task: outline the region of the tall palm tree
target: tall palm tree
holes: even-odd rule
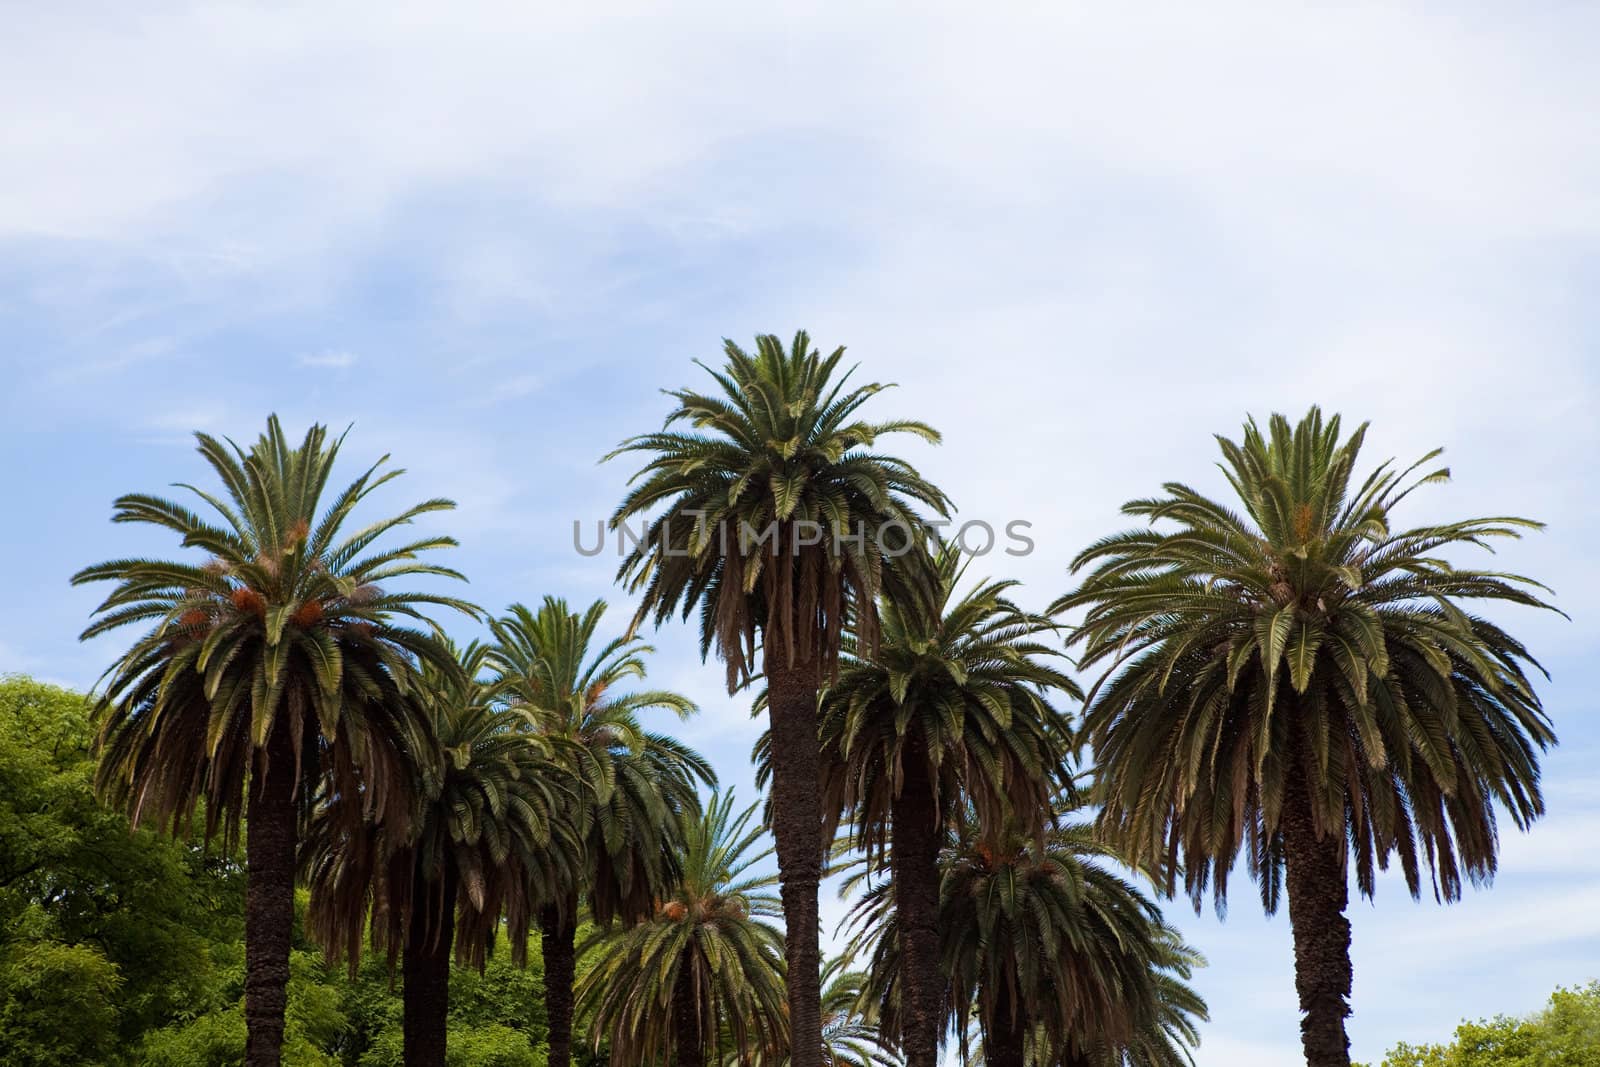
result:
[[[1088,609],[1074,640],[1083,645],[1082,668],[1101,671],[1084,723],[1099,769],[1104,820],[1142,861],[1166,861],[1170,892],[1180,871],[1197,909],[1209,887],[1221,909],[1231,868],[1242,846],[1269,913],[1287,888],[1306,1061],[1315,1067],[1349,1064],[1345,1026],[1351,982],[1347,869],[1353,856],[1358,891],[1372,895],[1375,871],[1397,857],[1414,897],[1427,868],[1437,899],[1454,900],[1465,880],[1486,882],[1497,868],[1496,805],[1521,829],[1542,813],[1538,754],[1555,739],[1524,666],[1538,667],[1521,642],[1465,606],[1483,600],[1546,608],[1538,584],[1516,575],[1458,567],[1449,559],[1457,550],[1540,526],[1524,518],[1494,517],[1396,529],[1391,513],[1416,487],[1448,478],[1431,453],[1403,471],[1385,462],[1357,485],[1352,481],[1366,426],[1341,441],[1339,420],[1314,409],[1295,426],[1276,414],[1265,433],[1251,420],[1240,443],[1220,438],[1225,473],[1242,514],[1178,482],[1164,485],[1164,495],[1123,506],[1151,526],[1105,538],[1074,561],[1090,573],[1053,610]]]
[[[1205,1018],[1205,1004],[1185,983],[1199,957],[1166,925],[1155,905],[1110,866],[1120,859],[1084,823],[1067,821],[1043,828],[1013,821],[997,831],[981,827],[973,809],[964,806],[952,822],[943,842],[938,923],[941,959],[946,979],[942,1018],[962,1035],[962,1062],[974,1062],[967,1033],[969,1020],[977,1023],[984,1063],[992,1067],[1022,1067],[1024,1063],[1090,1067],[1172,1067],[1191,1062],[1184,1046],[1198,1042],[1193,1020]],[[863,995],[876,1001],[889,1028],[905,1010],[905,944],[889,884],[870,881],[877,864],[861,864],[845,888],[868,887],[851,910],[852,951],[870,951],[870,983]]]
[[[646,676],[645,657],[654,649],[630,635],[599,644],[595,635],[607,605],[598,600],[578,615],[563,600],[547,597],[536,613],[520,603],[491,624],[494,640],[487,659],[500,699],[531,721],[535,733],[563,751],[571,803],[563,819],[572,826],[581,849],[573,877],[558,885],[539,913],[549,1022],[549,1067],[566,1067],[570,1060],[578,914],[583,901],[602,927],[619,918],[632,922],[652,915],[657,898],[675,879],[685,820],[699,815],[697,783],[715,784],[714,772],[702,757],[674,739],[641,728],[639,713],[665,709],[685,718],[696,709],[685,696],[660,690],[626,690],[626,682]]]
[[[609,1040],[613,1058],[623,1062],[665,1062],[671,1055],[677,1067],[703,1067],[725,1029],[735,1051],[787,1044],[788,1035],[781,932],[764,920],[782,914],[779,899],[767,891],[778,878],[753,871],[772,851],[758,848],[764,827],[751,825],[755,804],[734,815],[732,794],[712,797],[703,816],[685,827],[681,868],[676,883],[658,902],[652,916],[618,934],[598,933],[583,952],[596,951],[596,961],[579,988],[578,1001],[593,1019],[595,1044]]]
[[[1039,825],[1050,819],[1052,795],[1072,784],[1064,763],[1071,727],[1045,697],[1051,688],[1082,699],[1077,684],[1047,661],[1058,654],[1040,640],[1057,629],[1049,619],[1021,611],[1006,595],[1017,582],[987,581],[957,596],[965,569],[958,548],[946,545],[931,563],[939,581],[932,610],[885,601],[880,605],[881,635],[875,656],[858,656],[848,640],[838,680],[824,694],[821,726],[825,817],[852,821],[852,843],[877,860],[887,851],[902,959],[903,1002],[898,1039],[909,1067],[936,1067],[945,1018],[937,923],[940,876],[938,858],[946,824],[959,803],[971,803],[983,825],[999,826],[1008,818]]]
[[[348,517],[373,491],[401,473],[376,463],[318,512],[342,439],[329,441],[324,427],[314,425],[298,447],[290,446],[275,415],[249,451],[198,433],[199,451],[223,485],[223,495],[186,485],[214,514],[208,518],[166,499],[135,493],[117,499],[113,520],[163,526],[210,560],[119,559],[79,571],[73,583],[115,582],[84,639],[140,622],[154,624],[115,661],[102,680],[99,785],[109,800],[128,808],[135,822],[148,820],[179,829],[203,800],[206,837],[221,829],[231,845],[247,824],[246,978],[247,1064],[277,1065],[282,1041],[298,835],[315,793],[340,797],[339,812],[351,825],[369,817],[404,826],[417,776],[437,759],[419,694],[418,663],[459,670],[430,622],[426,630],[405,626],[430,605],[475,611],[460,600],[435,594],[385,591],[380,584],[422,575],[460,577],[456,572],[418,559],[425,552],[456,544],[440,534],[369,553],[382,536],[424,514],[454,506],[437,498],[350,532]]]
[[[714,649],[726,665],[730,693],[750,679],[760,634],[775,759],[773,821],[784,915],[795,1067],[819,1067],[821,1022],[817,897],[826,844],[819,797],[818,692],[836,664],[847,617],[854,612],[859,639],[868,649],[876,644],[876,601],[881,591],[906,601],[926,579],[914,566],[922,554],[906,550],[929,533],[914,504],[946,514],[947,499],[903,460],[871,451],[880,437],[904,431],[936,443],[938,434],[918,421],[868,423],[852,417],[882,386],[875,383],[847,391],[842,348],[823,358],[800,331],[787,351],[776,336],[760,335],[754,356],[727,341],[725,368],[709,372],[717,388],[709,395],[682,388],[668,394],[677,402],[661,431],[628,439],[609,457],[635,452],[647,458],[612,518],[613,527],[654,514],[618,572],[630,590],[643,595],[634,625],[700,610],[702,655]]]
[[[569,884],[580,848],[563,816],[570,804],[556,757],[546,740],[532,733],[527,719],[496,704],[492,687],[482,679],[486,649],[474,643],[463,650],[458,671],[423,668],[427,714],[444,756],[442,767],[428,777],[412,824],[397,829],[371,820],[352,830],[336,817],[337,805],[320,806],[307,833],[302,863],[311,892],[306,925],[334,958],[344,955],[354,973],[367,925],[376,948],[387,951],[391,968],[403,951],[403,1030],[406,1067],[443,1067],[446,1061],[446,1025],[451,959],[481,969],[503,926],[516,964],[524,965],[529,928],[540,901],[556,887]]]

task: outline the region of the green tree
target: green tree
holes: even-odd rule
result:
[[[639,713],[664,708],[684,718],[696,709],[685,696],[658,690],[626,690],[627,680],[646,676],[645,657],[654,649],[629,635],[599,645],[595,635],[607,605],[599,600],[579,615],[558,598],[546,598],[537,613],[518,603],[492,625],[495,642],[487,655],[499,699],[530,723],[533,733],[562,754],[571,806],[560,817],[572,830],[579,847],[567,880],[557,882],[539,914],[550,1033],[550,1067],[566,1067],[570,1060],[578,917],[582,901],[601,926],[620,918],[631,922],[651,915],[658,896],[674,879],[685,819],[698,816],[697,780],[713,785],[716,776],[703,758],[674,739],[642,729]]]
[[[1112,868],[1120,858],[1085,823],[1066,821],[1042,828],[1014,822],[998,830],[982,827],[968,807],[956,817],[939,856],[942,875],[938,921],[942,969],[947,978],[943,1021],[962,1034],[963,1062],[972,1062],[967,1035],[969,1020],[977,1022],[984,1062],[991,1067],[1022,1067],[1025,1063],[1091,1067],[1178,1067],[1191,1062],[1187,1047],[1198,1043],[1195,1021],[1206,1018],[1205,1004],[1186,983],[1199,958],[1164,921],[1154,903]],[[889,1022],[904,1011],[904,955],[890,885],[870,882],[872,867],[865,864],[849,882],[867,888],[852,909],[853,950],[871,953],[867,992]]]
[[[1017,582],[984,582],[957,596],[965,569],[956,546],[946,546],[931,564],[939,580],[933,609],[880,603],[881,634],[875,654],[858,656],[855,641],[847,640],[838,680],[824,692],[822,708],[823,808],[826,819],[852,821],[852,843],[874,860],[888,858],[901,954],[902,1010],[894,1016],[908,1067],[935,1067],[945,1022],[945,983],[939,959],[939,853],[946,825],[959,804],[972,804],[982,825],[1002,826],[1009,817],[1033,826],[1050,819],[1052,795],[1072,784],[1064,763],[1070,727],[1045,697],[1052,688],[1082,699],[1077,684],[1047,661],[1060,654],[1042,642],[1057,629],[1048,619],[1023,612],[1005,595]]]
[[[22,1067],[74,1067],[88,1063],[109,1062],[117,1047],[118,1013],[114,1002],[124,983],[116,965],[97,946],[24,939],[8,946],[0,960],[0,1035],[8,1063]]]
[[[579,846],[563,819],[569,804],[549,745],[524,717],[494,704],[492,687],[481,677],[487,649],[475,644],[462,651],[460,667],[446,671],[423,665],[424,697],[430,728],[445,757],[437,773],[425,780],[418,813],[396,833],[381,822],[367,822],[352,832],[333,805],[319,807],[306,838],[304,865],[312,892],[307,924],[334,957],[345,955],[354,974],[368,921],[377,948],[386,948],[390,966],[403,951],[405,1067],[444,1067],[452,958],[480,969],[503,924],[515,963],[524,964],[529,927],[541,899],[572,880]]]
[[[111,1062],[122,1048],[135,1046],[144,1032],[179,1013],[209,1003],[218,978],[215,944],[239,937],[243,872],[234,860],[146,830],[131,832],[127,817],[99,806],[93,792],[91,704],[83,695],[21,677],[0,677],[0,1043],[10,1064]]]
[[[623,1062],[663,1062],[671,1055],[677,1067],[702,1067],[725,1030],[735,1051],[788,1044],[781,933],[764,919],[782,914],[779,900],[767,891],[777,880],[775,875],[757,875],[752,869],[772,854],[758,847],[764,828],[750,825],[756,806],[734,815],[732,794],[713,795],[703,816],[685,827],[681,870],[674,886],[663,896],[652,916],[618,934],[600,933],[588,947],[598,956],[577,993],[581,1007],[592,1014],[595,1044],[608,1040],[613,1057]]]
[[[702,655],[714,650],[725,663],[730,693],[750,679],[760,634],[774,755],[773,822],[784,907],[789,997],[796,1067],[819,1067],[821,1006],[817,895],[826,847],[819,789],[818,692],[835,666],[847,619],[853,612],[860,640],[868,649],[876,645],[876,603],[880,592],[897,593],[903,602],[919,584],[909,565],[921,557],[903,549],[928,533],[913,504],[947,513],[945,496],[901,459],[870,451],[881,437],[902,431],[936,442],[938,434],[919,422],[866,423],[852,417],[883,386],[872,384],[845,392],[848,373],[837,374],[844,350],[822,357],[802,330],[787,350],[776,336],[760,335],[754,356],[727,341],[723,371],[707,369],[717,388],[709,395],[682,388],[668,393],[676,402],[661,431],[630,438],[608,457],[639,453],[645,461],[612,518],[613,528],[653,515],[618,574],[642,599],[634,625],[700,610]]]
[[[1447,1045],[1412,1046],[1401,1042],[1382,1060],[1382,1067],[1600,1067],[1600,982],[1592,982],[1577,989],[1557,989],[1544,1009],[1526,1018],[1500,1016],[1490,1020],[1463,1023],[1456,1029],[1453,1041]]]
[[[1167,483],[1161,497],[1131,501],[1122,510],[1151,524],[1095,542],[1074,561],[1089,574],[1051,610],[1088,609],[1077,634],[1083,670],[1101,672],[1086,713],[1085,732],[1094,747],[1104,822],[1140,862],[1165,862],[1171,891],[1180,871],[1196,909],[1209,888],[1222,908],[1230,871],[1242,847],[1269,913],[1287,888],[1306,1061],[1313,1067],[1348,1067],[1346,1019],[1352,978],[1347,911],[1350,861],[1360,893],[1373,894],[1375,871],[1397,857],[1414,896],[1427,869],[1440,899],[1457,899],[1464,881],[1485,882],[1497,867],[1496,806],[1522,829],[1542,812],[1538,754],[1555,739],[1524,667],[1535,664],[1521,642],[1465,605],[1488,600],[1545,608],[1537,583],[1515,575],[1457,567],[1448,553],[1539,526],[1525,519],[1496,517],[1397,529],[1391,513],[1415,488],[1449,477],[1446,469],[1429,469],[1437,451],[1401,472],[1385,462],[1357,486],[1352,481],[1366,426],[1341,441],[1339,420],[1314,408],[1296,427],[1275,415],[1265,433],[1251,420],[1240,444],[1220,437],[1225,472],[1242,514],[1180,483]]]
[[[384,591],[379,584],[420,575],[460,576],[417,557],[455,542],[439,534],[368,554],[379,537],[421,515],[453,506],[433,499],[351,532],[344,529],[353,509],[400,472],[370,468],[317,514],[340,444],[314,425],[298,447],[290,446],[275,415],[250,451],[198,433],[199,451],[223,485],[224,495],[188,487],[215,514],[210,520],[177,503],[140,493],[118,498],[112,521],[163,526],[209,559],[124,558],[86,568],[73,583],[115,582],[83,636],[89,638],[134,624],[154,624],[113,663],[103,680],[100,785],[107,799],[126,807],[135,823],[158,822],[177,832],[202,807],[207,839],[221,827],[230,846],[247,820],[246,980],[247,1064],[266,1067],[279,1063],[289,965],[297,839],[314,793],[342,797],[351,823],[374,814],[395,827],[406,822],[417,771],[435,758],[418,694],[417,662],[456,669],[435,633],[401,624],[431,605],[474,611],[460,600],[432,594]]]

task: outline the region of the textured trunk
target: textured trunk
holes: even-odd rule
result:
[[[421,883],[416,888],[414,914],[407,936],[403,961],[403,1023],[405,1067],[444,1067],[446,1060],[446,1035],[451,954],[454,930],[456,883],[454,871],[447,871],[443,887]]]
[[[902,979],[905,1000],[901,1038],[906,1067],[937,1067],[944,988],[940,969],[937,918],[939,887],[939,818],[925,747],[919,736],[910,742],[903,758],[903,785],[891,808],[893,890],[902,956]]]
[[[571,1059],[575,964],[575,947],[577,900],[569,899],[564,908],[547,908],[541,913],[540,922],[548,1023],[548,1067],[569,1067]]]
[[[1024,1005],[1014,1000],[1011,994],[1010,984],[1001,980],[995,994],[995,1006],[985,1034],[985,1064],[989,1067],[1024,1067],[1027,1022]]]
[[[704,1067],[705,1061],[704,1035],[700,1032],[701,1014],[696,1003],[695,988],[686,959],[673,992],[674,1025],[676,1042],[676,1067]]]
[[[820,761],[816,705],[820,676],[816,661],[788,664],[779,650],[768,650],[766,665],[773,765],[771,805],[786,934],[787,991],[791,1025],[791,1067],[821,1067],[820,961],[818,925],[818,892],[824,853],[820,799]]]
[[[298,829],[295,796],[295,752],[286,724],[279,722],[272,731],[266,748],[264,773],[256,774],[250,784],[246,816],[246,858],[247,864],[245,1013],[247,1026],[246,1067],[278,1067],[281,1058],[293,920],[293,887]],[[262,769],[258,752],[257,771]]]
[[[1350,1067],[1349,1044],[1345,1029],[1353,974],[1350,956],[1351,930],[1347,917],[1348,891],[1343,835],[1317,836],[1304,777],[1291,771],[1281,819],[1286,865],[1286,885],[1295,952],[1296,984],[1302,1016],[1302,1043],[1308,1067]]]

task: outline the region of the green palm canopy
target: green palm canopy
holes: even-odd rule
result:
[[[881,634],[876,650],[869,654],[851,639],[837,679],[823,695],[821,730],[826,776],[825,810],[851,824],[852,844],[875,856],[892,837],[896,802],[905,799],[914,779],[941,823],[964,801],[975,807],[981,825],[1001,825],[1008,816],[1031,822],[1049,819],[1054,796],[1073,782],[1065,761],[1070,744],[1069,722],[1049,701],[1052,690],[1082,700],[1079,686],[1052,662],[1064,657],[1047,642],[1059,629],[1049,618],[1023,611],[1009,597],[1017,581],[984,581],[962,590],[966,567],[957,545],[940,548],[929,566],[937,580],[933,604],[903,606],[886,599],[880,604]]]
[[[404,825],[416,782],[437,758],[423,706],[419,664],[459,670],[424,610],[432,606],[475,612],[458,598],[388,587],[421,576],[461,577],[420,557],[456,542],[438,534],[379,549],[384,536],[452,503],[438,498],[350,530],[350,516],[374,491],[402,473],[377,463],[325,504],[323,498],[341,444],[314,425],[295,448],[274,416],[250,450],[197,433],[198,450],[222,485],[220,492],[183,484],[204,506],[208,515],[156,496],[132,493],[116,500],[113,522],[149,524],[174,532],[199,559],[125,558],[86,568],[73,583],[115,582],[83,636],[87,639],[138,623],[149,627],[111,666],[102,680],[99,786],[137,821],[157,821],[177,830],[203,803],[206,836],[222,830],[231,844],[248,820],[247,978],[248,1063],[277,1064],[281,1042],[297,836],[314,795],[340,797],[339,813],[353,825],[368,817]]]
[[[642,599],[634,625],[652,617],[657,625],[699,608],[703,654],[714,649],[726,666],[730,693],[753,673],[757,633],[767,650],[779,650],[785,663],[816,661],[829,668],[837,656],[848,612],[858,610],[860,636],[869,645],[875,641],[877,596],[921,556],[908,549],[930,533],[915,503],[944,515],[949,505],[943,494],[899,458],[868,451],[884,436],[905,432],[937,444],[939,434],[926,424],[906,419],[871,424],[852,416],[885,385],[874,383],[845,391],[852,371],[839,372],[843,347],[823,358],[801,330],[787,351],[775,335],[758,336],[755,356],[726,341],[726,365],[720,372],[701,364],[718,388],[708,395],[684,388],[667,392],[677,403],[661,431],[630,438],[604,459],[638,452],[647,458],[612,517],[613,526],[650,517],[617,575]]]
[[[1097,673],[1084,732],[1093,745],[1105,822],[1139,859],[1165,864],[1170,891],[1180,875],[1197,908],[1208,889],[1222,908],[1233,863],[1242,849],[1269,912],[1287,885],[1308,1064],[1348,1064],[1345,1018],[1351,984],[1346,867],[1364,896],[1374,892],[1375,871],[1397,861],[1414,896],[1426,875],[1441,900],[1458,898],[1464,881],[1485,882],[1497,867],[1497,807],[1522,829],[1542,812],[1538,754],[1556,739],[1526,670],[1538,667],[1523,644],[1473,607],[1482,602],[1545,608],[1540,584],[1518,575],[1460,566],[1458,552],[1540,527],[1525,518],[1489,517],[1398,528],[1393,512],[1416,488],[1448,478],[1434,451],[1403,471],[1386,462],[1357,482],[1356,465],[1366,426],[1341,439],[1341,421],[1314,408],[1295,426],[1275,415],[1264,432],[1251,420],[1240,443],[1218,437],[1233,507],[1177,482],[1122,509],[1151,525],[1099,540],[1074,561],[1087,575],[1052,611],[1083,609],[1081,668]]]
[[[754,870],[773,853],[760,845],[764,827],[751,824],[756,805],[734,814],[733,794],[712,796],[703,816],[685,826],[680,873],[648,918],[616,934],[599,933],[582,951],[595,959],[577,994],[581,1007],[593,1020],[596,1047],[609,1041],[612,1059],[629,1063],[666,1062],[670,1056],[679,1067],[701,1067],[725,1033],[733,1054],[788,1044],[788,1035],[781,932],[768,920],[781,914],[780,901],[768,891],[777,877]]]

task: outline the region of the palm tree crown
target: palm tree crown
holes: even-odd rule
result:
[[[663,690],[625,689],[627,680],[645,677],[645,658],[654,648],[633,637],[618,637],[596,648],[596,632],[607,605],[598,600],[578,615],[563,600],[548,596],[537,613],[518,603],[491,625],[496,641],[486,654],[499,698],[527,719],[535,735],[556,746],[573,781],[567,793],[574,807],[568,817],[583,839],[588,871],[581,878],[595,918],[602,923],[648,915],[660,890],[674,877],[674,837],[683,816],[698,812],[697,782],[715,784],[715,774],[703,757],[672,737],[642,728],[639,713],[665,709],[684,719],[697,709],[687,697]]]
[[[883,601],[880,644],[872,657],[849,655],[823,699],[821,730],[825,771],[824,812],[852,820],[855,846],[875,853],[888,842],[895,800],[904,794],[908,776],[919,770],[942,821],[963,799],[974,806],[983,825],[999,825],[1008,817],[1040,822],[1049,817],[1053,795],[1072,784],[1064,762],[1070,738],[1068,724],[1047,698],[1052,689],[1081,700],[1077,683],[1049,662],[1062,654],[1042,641],[1058,629],[1049,619],[1022,611],[1006,595],[1018,582],[986,581],[957,596],[965,568],[958,548],[946,545],[932,562],[938,590],[932,612]],[[846,652],[855,653],[855,643],[847,640]]]
[[[325,428],[313,425],[298,448],[291,448],[275,415],[250,451],[198,433],[199,451],[225,486],[226,499],[194,486],[186,487],[216,514],[210,520],[175,502],[144,494],[119,497],[112,521],[151,524],[179,533],[183,546],[209,553],[209,560],[118,559],[76,573],[73,584],[115,581],[84,640],[137,622],[156,624],[119,657],[103,678],[100,783],[110,798],[129,807],[134,817],[173,823],[204,799],[207,835],[223,825],[232,841],[242,816],[245,785],[278,725],[291,743],[302,806],[308,803],[318,776],[328,776],[332,791],[403,820],[410,773],[432,748],[420,710],[417,662],[453,669],[451,655],[433,631],[400,626],[397,617],[425,621],[420,609],[428,604],[475,612],[461,600],[432,594],[384,591],[380,583],[422,575],[462,576],[418,558],[425,551],[454,546],[454,539],[436,534],[378,552],[367,552],[382,536],[426,513],[454,507],[450,500],[432,499],[351,533],[343,528],[353,509],[401,470],[379,471],[387,456],[340,493],[319,518],[317,511],[343,438],[329,443]]]
[[[447,1062],[446,1027],[452,958],[482,970],[503,926],[516,964],[525,963],[529,926],[538,906],[571,878],[578,845],[568,822],[562,777],[547,742],[532,734],[526,718],[494,705],[491,688],[481,679],[485,649],[475,644],[462,651],[460,668],[448,672],[424,666],[428,717],[444,756],[439,770],[425,776],[412,826],[396,827],[370,820],[353,830],[333,816],[338,803],[323,804],[311,825],[302,862],[312,892],[306,927],[324,944],[330,958],[346,955],[353,976],[368,915],[375,947],[387,949],[391,968],[404,949],[404,1051],[407,1064],[440,1067]]]
[[[937,443],[937,431],[908,419],[873,424],[851,418],[883,385],[874,383],[845,392],[850,372],[837,374],[844,348],[822,357],[801,330],[787,352],[775,335],[758,336],[755,356],[726,341],[727,365],[720,373],[700,364],[717,384],[721,396],[684,389],[668,392],[678,403],[661,431],[628,439],[606,458],[636,452],[649,457],[611,520],[616,526],[666,504],[631,550],[618,573],[631,591],[644,593],[635,623],[653,615],[658,625],[676,612],[700,608],[702,652],[714,649],[727,667],[730,692],[750,674],[758,629],[768,650],[781,649],[789,660],[833,662],[849,610],[859,610],[862,635],[871,643],[877,594],[902,571],[895,561],[918,558],[902,548],[924,539],[928,528],[911,506],[915,502],[945,515],[946,497],[901,459],[868,451],[885,434],[908,433]],[[681,421],[694,432],[672,430]]]
[[[1245,509],[1241,515],[1179,483],[1167,483],[1164,497],[1130,502],[1123,511],[1148,518],[1153,526],[1105,538],[1079,555],[1074,567],[1093,566],[1079,588],[1051,609],[1089,608],[1074,640],[1084,646],[1081,669],[1102,668],[1085,724],[1102,777],[1106,818],[1124,827],[1141,855],[1163,850],[1197,902],[1210,884],[1220,905],[1234,858],[1244,841],[1267,907],[1276,907],[1282,852],[1275,839],[1291,777],[1304,777],[1317,830],[1349,837],[1362,893],[1374,891],[1374,870],[1396,854],[1414,895],[1427,866],[1441,898],[1458,897],[1463,880],[1492,876],[1496,861],[1494,806],[1499,801],[1521,829],[1542,812],[1537,753],[1555,739],[1523,664],[1538,667],[1521,643],[1492,622],[1463,610],[1462,602],[1487,599],[1547,608],[1531,578],[1455,566],[1442,552],[1542,527],[1526,518],[1494,517],[1395,530],[1390,513],[1415,487],[1449,478],[1447,468],[1424,470],[1438,450],[1401,472],[1383,463],[1352,493],[1352,476],[1366,426],[1340,441],[1340,420],[1313,410],[1296,428],[1274,415],[1267,436],[1251,421],[1240,444],[1220,438],[1228,481]]]
[[[772,850],[758,847],[764,828],[751,824],[754,805],[734,815],[732,794],[712,797],[703,816],[685,827],[682,866],[675,886],[660,899],[651,917],[617,935],[598,934],[589,947],[597,950],[596,961],[579,989],[579,1002],[593,1015],[596,1041],[609,1040],[613,1056],[627,1062],[663,1062],[674,1051],[681,1067],[699,1067],[725,1027],[736,1051],[788,1043],[781,934],[768,920],[781,914],[779,900],[769,891],[777,876],[754,871]]]

